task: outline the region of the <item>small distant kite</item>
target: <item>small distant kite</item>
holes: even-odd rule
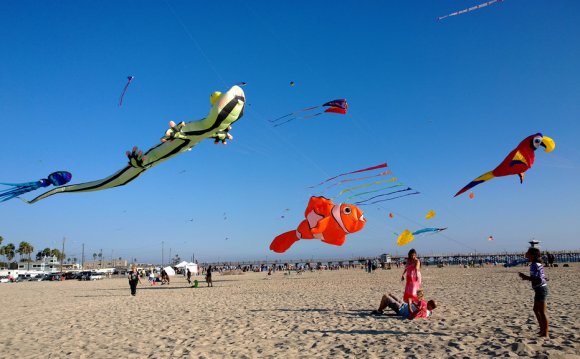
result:
[[[469,197],[471,199],[475,198],[474,197],[474,193],[472,192],[470,192]]]
[[[399,246],[403,246],[413,241],[415,236],[420,234],[427,233],[431,232],[436,233],[446,230],[448,228],[424,228],[411,232],[407,229],[402,232],[399,236],[397,240],[397,245]]]
[[[490,235],[488,238],[488,241],[493,241],[494,239],[494,237]]]
[[[269,122],[276,123],[272,126],[276,127],[292,121],[299,118],[305,119],[315,117],[320,115],[324,113],[330,113],[343,114],[343,115],[347,113],[348,105],[346,99],[337,99],[325,103],[321,105],[317,106],[310,107],[290,113],[288,114],[273,120],[269,120]],[[324,111],[309,115],[300,116],[299,114],[317,109],[323,107],[327,107]],[[286,120],[282,122],[278,122],[278,121],[286,119]]]
[[[502,2],[504,0],[492,0],[485,3],[480,4],[466,9],[451,13],[450,14],[439,17],[436,19],[439,21],[446,18],[459,15],[476,10],[483,8],[498,2]]]
[[[312,196],[305,211],[305,219],[301,222],[296,230],[292,230],[277,236],[271,243],[269,249],[277,253],[283,253],[291,247],[296,242],[301,239],[319,239],[324,243],[340,246],[344,243],[347,235],[361,230],[366,223],[363,213],[358,207],[350,204],[335,204],[330,200],[324,197],[320,197]]]
[[[425,217],[426,219],[430,219],[436,216],[436,212],[432,210],[430,210],[426,215]]]
[[[389,217],[391,218],[395,218],[394,217],[393,213],[389,213]]]
[[[290,81],[290,83],[289,83],[292,88],[295,84],[295,82],[294,81]]]
[[[25,193],[36,190],[36,189],[51,186],[49,185],[59,186],[63,185],[69,182],[72,178],[72,173],[65,171],[52,172],[54,173],[49,174],[47,178],[32,182],[20,183],[0,183],[0,184],[15,187],[13,188],[4,190],[0,190],[0,202],[3,202],[19,196]]]
[[[120,97],[119,106],[122,106],[124,96],[129,86],[133,80],[134,78],[134,76],[128,76],[127,79],[128,80],[124,88]]]
[[[544,147],[546,152],[550,152],[554,150],[555,146],[554,140],[539,133],[537,133],[526,138],[513,150],[507,156],[495,169],[480,176],[472,181],[455,194],[455,197],[463,193],[479,184],[496,177],[511,175],[518,175],[522,184],[524,177],[524,172],[531,168],[535,159],[535,151],[540,147]]]

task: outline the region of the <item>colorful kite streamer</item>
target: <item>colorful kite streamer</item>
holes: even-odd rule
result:
[[[446,18],[459,15],[476,10],[483,8],[498,2],[502,2],[504,0],[492,0],[485,3],[478,5],[462,10],[446,15],[437,18],[438,22],[439,21]]]

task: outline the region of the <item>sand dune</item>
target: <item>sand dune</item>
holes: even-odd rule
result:
[[[286,357],[415,358],[446,357],[451,358],[516,357],[580,358],[580,300],[576,293],[580,279],[580,266],[574,264],[569,268],[548,268],[550,295],[548,305],[551,339],[540,339],[535,336],[538,327],[532,312],[533,294],[528,282],[521,281],[516,273],[527,268],[423,268],[423,285],[427,297],[436,299],[439,306],[431,319],[410,321],[391,316],[374,317],[367,314],[377,307],[382,292],[392,292],[402,297],[403,285],[399,280],[402,270],[379,270],[370,275],[360,270],[345,270],[286,275],[280,272],[268,277],[265,273],[252,273],[236,276],[214,276],[214,288],[190,288],[183,277],[177,275],[170,286],[139,286],[137,296],[131,297],[127,279],[110,279],[93,282],[30,282],[0,285],[0,357],[24,358],[271,358]]]

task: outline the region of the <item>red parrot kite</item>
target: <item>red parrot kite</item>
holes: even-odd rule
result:
[[[513,151],[511,151],[508,155],[494,170],[486,173],[473,180],[459,191],[455,196],[459,195],[481,183],[496,177],[511,175],[518,175],[522,184],[524,177],[524,172],[531,168],[535,159],[535,151],[541,146],[545,148],[545,152],[550,152],[554,150],[555,146],[554,140],[539,133],[526,137]]]

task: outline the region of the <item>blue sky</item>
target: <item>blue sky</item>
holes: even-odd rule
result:
[[[80,257],[83,242],[87,258],[102,248],[104,255],[160,262],[162,240],[166,252],[203,261],[247,259],[338,258],[385,253],[405,254],[412,245],[420,254],[523,250],[533,237],[549,249],[578,249],[580,194],[578,188],[580,149],[580,50],[577,1],[509,0],[437,23],[436,17],[480,3],[476,0],[416,1],[347,1],[333,4],[323,1],[233,1],[216,2],[160,1],[2,1],[0,7],[0,125],[2,129],[0,182],[25,182],[39,179],[58,169],[73,172],[72,184],[104,178],[126,165],[125,152],[135,145],[145,149],[156,144],[170,121],[192,121],[208,114],[210,93],[244,81],[247,100],[246,116],[233,126],[234,141],[219,147],[209,141],[154,168],[129,185],[100,192],[56,195],[30,206],[15,199],[0,204],[0,234],[9,242],[29,241],[37,249],[60,246],[66,236],[68,256]],[[333,196],[336,192],[305,188],[330,176],[386,162],[396,178],[422,193],[364,209],[368,224],[361,232],[349,236],[344,246],[334,247],[313,241],[299,242],[282,256],[268,250],[269,243],[278,234],[296,228],[311,194]],[[452,196],[472,179],[494,168],[523,138],[540,131],[557,142],[554,153],[536,152],[536,162],[521,185],[516,177],[497,178],[474,189],[476,198]],[[300,108],[317,105],[336,98],[348,99],[348,115],[324,115],[273,128],[268,120]],[[428,226],[449,227],[443,234],[419,237],[408,247],[397,247],[394,232]],[[136,76],[119,108],[118,100],[128,75]],[[438,215],[428,222],[423,217],[432,208]],[[40,190],[24,196],[33,199]]]

